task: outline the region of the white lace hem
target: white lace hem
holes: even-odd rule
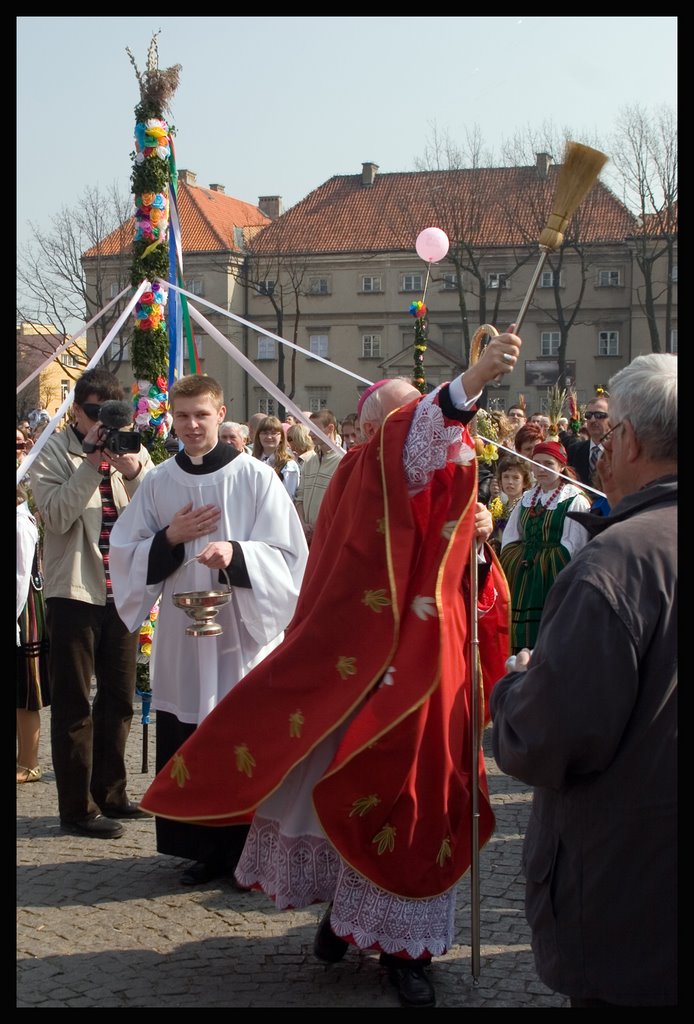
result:
[[[243,886],[259,885],[275,902],[278,909],[301,908],[316,902],[333,901],[331,927],[338,936],[350,936],[358,947],[364,949],[377,947],[389,954],[407,953],[412,958],[442,955],[453,943],[456,890],[452,888],[442,895],[425,899],[409,899],[386,892],[345,864],[327,839],[311,835],[294,837],[281,834],[277,820],[259,819],[256,814],[236,872],[236,877]]]

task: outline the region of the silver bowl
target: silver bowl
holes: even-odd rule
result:
[[[221,626],[215,621],[219,608],[230,602],[231,598],[231,587],[225,590],[215,590],[184,592],[179,592],[172,595],[173,604],[184,611],[194,622],[185,629],[185,635],[196,637],[218,636],[223,633]]]

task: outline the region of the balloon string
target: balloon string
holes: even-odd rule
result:
[[[430,273],[430,265],[427,265],[427,269],[422,298],[422,303],[424,304],[427,289],[429,281]]]

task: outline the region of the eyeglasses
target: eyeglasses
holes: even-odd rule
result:
[[[283,432],[280,430],[268,429],[264,429],[260,431],[261,434],[270,435],[276,436],[281,434]]]
[[[600,420],[607,419],[610,413],[603,411],[588,411],[584,414],[584,418],[587,420],[594,418]]]
[[[93,421],[99,420],[102,406],[98,403],[92,403],[86,402],[81,407],[88,418]]]
[[[604,447],[606,442],[617,428],[623,425],[624,421],[620,421],[609,429],[603,436],[599,441],[600,446]],[[612,440],[610,440],[610,445],[612,444]]]
[[[17,441],[16,444],[16,450],[24,450],[26,447],[26,442],[21,442]]]

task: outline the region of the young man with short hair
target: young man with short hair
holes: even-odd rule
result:
[[[221,386],[210,377],[194,374],[177,380],[169,393],[174,427],[184,447],[178,454],[159,466],[112,536],[112,569],[117,607],[131,628],[143,621],[156,601],[160,599],[153,654],[153,705],[157,712],[156,763],[158,771],[237,682],[282,640],[284,630],[293,614],[308,552],[301,527],[283,483],[270,466],[219,440],[218,429],[226,413]],[[198,885],[234,870],[248,827],[211,828],[157,819],[157,851],[194,861],[181,878],[182,884]],[[215,622],[222,627],[223,637],[186,635],[190,621],[173,599],[176,592],[228,591],[230,600],[219,607]]]

